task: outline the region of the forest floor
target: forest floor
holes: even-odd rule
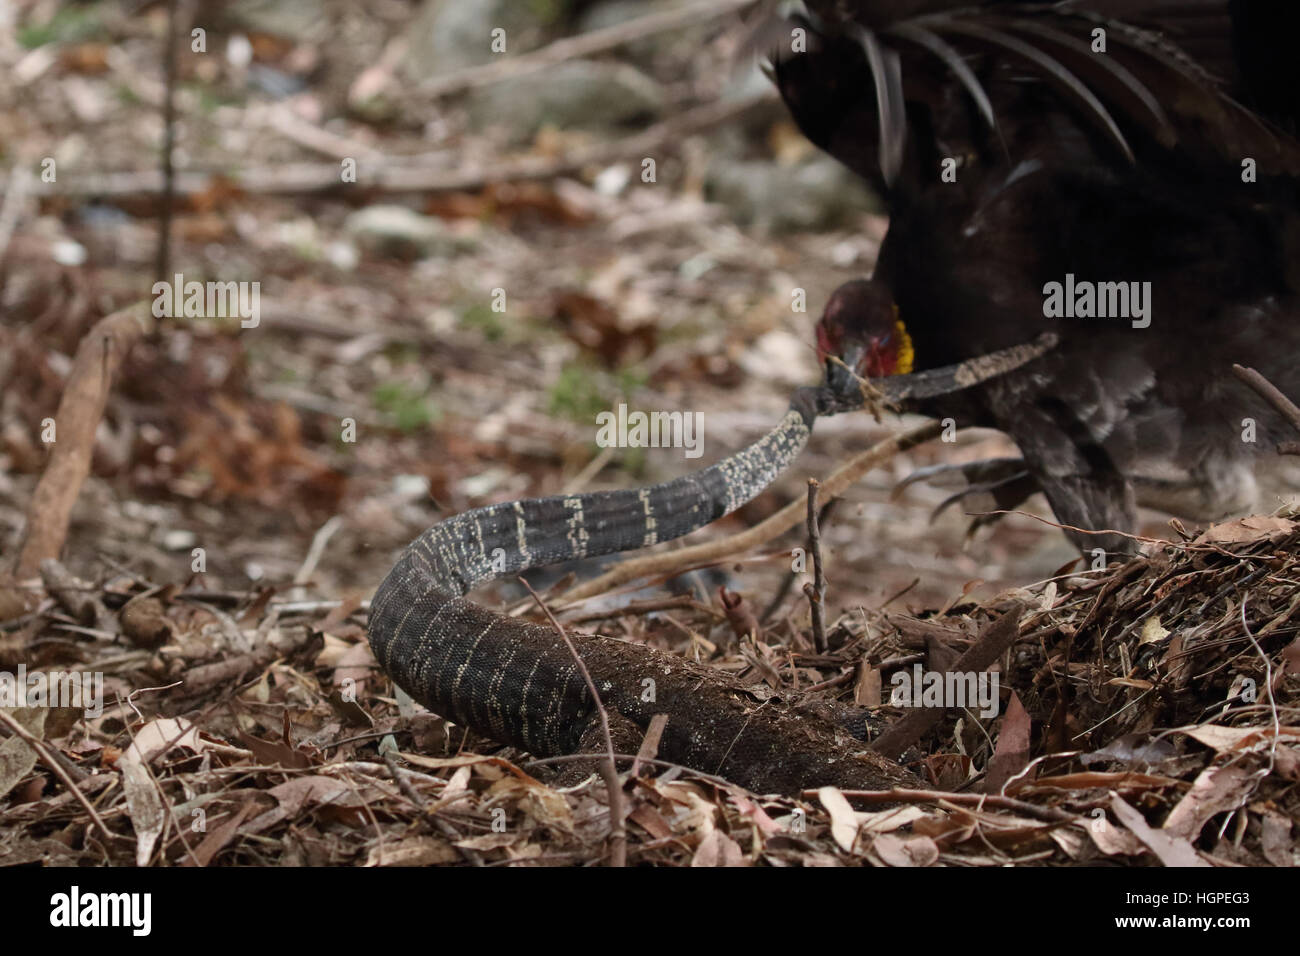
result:
[[[588,130],[512,117],[485,123],[472,63],[447,71],[442,92],[411,78],[425,9],[392,0],[363,17],[341,2],[285,4],[330,25],[322,32],[228,19],[204,24],[211,53],[181,49],[176,90],[177,191],[165,275],[260,282],[257,327],[231,319],[165,319],[132,346],[106,395],[55,570],[28,569],[0,589],[0,669],[97,671],[105,682],[102,714],[41,706],[1,712],[0,863],[244,864],[591,863],[609,859],[609,815],[600,779],[560,791],[546,768],[396,701],[364,641],[367,599],[407,541],[440,519],[478,505],[570,491],[643,485],[695,469],[741,448],[778,422],[793,388],[819,379],[811,327],[829,291],[870,271],[887,224],[864,195],[851,202],[770,96],[717,65],[736,51],[736,35],[709,22],[673,42],[650,36],[586,62],[639,69],[656,85],[647,112]],[[849,490],[822,527],[831,651],[813,653],[807,602],[788,569],[803,528],[685,581],[691,592],[666,609],[620,613],[605,595],[562,617],[706,661],[789,696],[815,692],[899,716],[881,697],[892,675],[921,661],[939,669],[1009,606],[1023,607],[1019,641],[1000,659],[1001,717],[954,712],[913,743],[904,759],[934,790],[892,795],[889,810],[854,810],[833,794],[759,798],[681,771],[628,783],[628,859],[639,864],[1294,864],[1300,766],[1297,526],[1287,516],[1228,523],[1204,534],[1146,515],[1142,558],[1089,570],[1037,502],[968,538],[961,507],[930,516],[951,488],[896,484],[919,467],[1014,453],[998,433],[972,431],[894,457]],[[166,7],[22,3],[20,30],[0,36],[0,136],[9,170],[0,192],[0,567],[15,566],[34,519],[33,493],[58,444],[50,438],[95,321],[151,296],[163,205],[158,168]],[[849,456],[920,421],[858,414],[822,421],[800,463],[757,500],[689,541],[732,534],[772,514]],[[705,450],[596,448],[594,415],[618,406],[703,412]],[[717,602],[720,583],[760,610],[782,594],[756,632],[738,635]],[[767,216],[788,187],[808,221]],[[539,22],[537,44],[572,33],[576,21]],[[619,601],[663,597],[661,580]],[[522,591],[505,586],[483,600],[517,601]]]

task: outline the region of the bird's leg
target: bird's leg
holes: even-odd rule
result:
[[[1010,424],[1006,431],[1022,452],[1031,472],[1029,476],[1044,492],[1056,518],[1068,536],[1086,555],[1100,550],[1109,554],[1131,554],[1138,546],[1131,534],[1136,525],[1136,502],[1133,487],[1106,450],[1069,405],[1053,395],[1029,393],[996,379],[989,387],[988,397],[997,418]]]
[[[940,464],[917,469],[895,486],[891,496],[897,499],[906,487],[921,481],[942,487],[950,483],[948,479],[960,477],[967,485],[941,501],[931,513],[930,520],[934,521],[947,509],[960,503],[967,513],[978,513],[966,530],[966,539],[970,538],[981,528],[996,522],[1002,515],[996,512],[1015,510],[1041,489],[1022,458],[992,458],[957,464]]]

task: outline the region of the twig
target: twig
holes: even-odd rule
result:
[[[1300,409],[1286,396],[1257,370],[1234,364],[1232,368],[1237,377],[1256,392],[1262,398],[1276,409],[1296,430],[1300,433]],[[1291,455],[1300,454],[1300,446],[1293,442],[1280,444],[1278,450],[1280,454]]]
[[[51,757],[44,743],[38,739],[7,713],[0,709],[0,719],[13,733],[19,737],[41,756],[49,768],[82,805],[90,817],[103,833],[111,844],[116,835],[109,829],[92,805],[57,759]]]
[[[778,590],[758,618],[760,623],[766,623],[777,611],[789,593],[798,576],[795,572],[791,571],[784,578]],[[820,524],[826,522],[839,499],[833,498],[821,507],[818,520]]]
[[[294,585],[299,586],[304,585],[311,579],[322,556],[325,548],[332,537],[343,524],[342,518],[336,515],[329,519],[318,529],[313,538],[303,562],[295,574],[293,580]]]
[[[565,630],[525,578],[521,575],[518,579],[533,597],[569,649],[594,701],[600,721],[606,752],[605,758],[600,761],[601,771],[608,794],[610,818],[611,866],[623,868],[626,864],[626,832],[622,811],[622,789],[618,779],[614,758],[614,750],[607,712],[585,664]]]
[[[573,59],[590,56],[644,37],[673,30],[735,12],[753,4],[758,0],[699,0],[692,4],[639,17],[633,20],[558,40],[535,51],[482,65],[478,65],[430,80],[421,86],[420,92],[437,97],[468,90],[532,72]]]
[[[177,75],[177,25],[179,17],[177,8],[182,0],[168,0],[163,49],[164,83],[163,116],[163,141],[159,158],[163,189],[160,202],[159,229],[155,274],[156,280],[165,281],[170,277],[170,248],[175,186],[173,156],[175,141],[175,91]]]
[[[83,483],[89,472],[95,434],[104,411],[112,377],[136,339],[153,331],[153,321],[148,303],[139,303],[97,321],[79,345],[55,419],[58,428],[48,464],[32,496],[27,513],[25,534],[13,575],[20,580],[35,575],[45,558],[57,558],[66,538],[71,512]]]
[[[866,803],[903,803],[946,802],[957,805],[972,806],[978,809],[986,806],[1015,811],[1051,822],[1078,823],[1080,818],[1065,811],[1049,807],[1042,807],[1017,799],[998,795],[955,793],[941,791],[896,788],[882,791],[867,791],[843,790],[844,796]],[[806,790],[803,796],[812,797],[817,796],[817,790]]]
[[[643,761],[653,760],[658,752],[663,733],[668,721],[668,713],[657,713],[651,717],[636,758],[630,772],[631,777],[635,778],[639,775],[640,765]]]
[[[556,600],[568,605],[593,596],[638,578],[706,564],[758,547],[794,527],[804,518],[805,502],[795,501],[752,528],[730,537],[659,554],[626,560],[617,564],[609,571],[560,595]],[[898,454],[937,436],[941,430],[939,422],[928,422],[910,431],[890,437],[854,457],[822,482],[822,488],[829,497],[839,495],[869,471]]]
[[[426,803],[414,789],[408,780],[402,774],[390,750],[386,750],[381,745],[380,754],[390,774],[404,796],[418,809],[423,811]]]
[[[1263,662],[1265,669],[1265,685],[1268,691],[1273,733],[1273,740],[1269,750],[1268,765],[1259,775],[1260,780],[1271,774],[1275,765],[1277,748],[1281,730],[1281,724],[1276,699],[1276,689],[1274,685],[1274,671],[1271,659],[1265,652],[1248,625],[1246,613],[1246,606],[1249,595],[1243,593],[1240,611],[1242,626],[1248,639]]]
[[[821,484],[814,478],[809,478],[808,483],[807,508],[807,525],[809,549],[812,555],[814,578],[813,582],[806,584],[803,589],[809,600],[811,620],[815,648],[818,653],[827,653],[828,647],[824,619],[824,607],[825,583],[820,546],[820,532],[818,520],[818,491]]]
[[[666,770],[672,770],[689,775],[696,779],[702,779],[733,792],[749,792],[722,777],[659,758],[648,758],[637,754],[615,753],[611,757],[616,761],[627,762],[631,761],[649,765]],[[568,754],[534,759],[520,765],[520,769],[526,770],[530,767],[560,764],[592,759],[590,754]]]

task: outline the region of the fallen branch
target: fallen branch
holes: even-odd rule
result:
[[[568,606],[641,577],[665,573],[677,573],[681,570],[707,564],[757,548],[799,524],[806,517],[806,499],[789,504],[754,527],[733,536],[671,551],[627,560],[616,564],[607,572],[558,596],[553,600]],[[868,472],[894,456],[936,437],[942,429],[939,422],[929,422],[910,431],[885,439],[850,460],[822,482],[822,492],[827,498],[841,494]]]
[[[148,302],[136,304],[102,319],[93,326],[79,345],[55,419],[56,430],[49,461],[35,490],[27,512],[24,536],[13,575],[20,580],[36,575],[43,560],[58,557],[66,538],[71,512],[90,467],[96,431],[102,417],[114,374],[132,345],[154,328]]]

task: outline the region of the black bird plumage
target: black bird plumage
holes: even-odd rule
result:
[[[1287,394],[1300,395],[1300,148],[1294,134],[1300,126],[1300,5],[1246,0],[1072,0],[1049,2],[810,0],[789,26],[804,31],[806,51],[780,50],[773,58],[773,77],[796,121],[809,139],[871,182],[888,204],[891,221],[867,295],[846,287],[818,330],[821,347],[857,358],[902,322],[918,369],[948,364],[1056,330],[1062,343],[1052,354],[983,388],[975,399],[928,409],[964,424],[996,427],[1014,439],[1024,458],[967,469],[994,487],[999,505],[1009,507],[1041,488],[1062,524],[1089,530],[1133,531],[1137,502],[1205,521],[1269,504],[1256,483],[1257,467],[1272,467],[1284,423],[1230,373],[1233,362],[1257,367]],[[1068,274],[1089,282],[1150,283],[1150,325],[1121,319],[1045,317],[1047,283],[1065,283]],[[1122,535],[1074,535],[1083,548],[1131,549]]]

